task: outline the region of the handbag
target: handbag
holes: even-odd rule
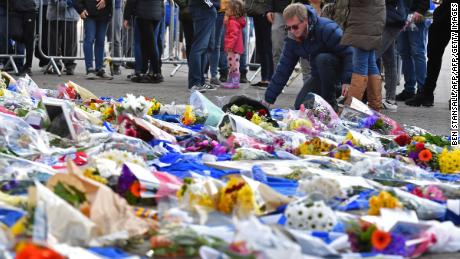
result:
[[[387,5],[386,8],[386,24],[387,26],[396,27],[403,27],[405,24],[407,16],[406,12],[402,3],[402,0],[398,0],[398,2],[396,6],[391,5]]]

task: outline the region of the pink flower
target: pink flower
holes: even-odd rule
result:
[[[425,198],[436,201],[445,201],[446,199],[444,196],[442,191],[437,187],[433,185],[431,185],[425,188],[424,194]]]

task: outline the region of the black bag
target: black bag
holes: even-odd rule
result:
[[[264,15],[269,11],[268,2],[270,0],[245,0],[245,9],[248,16],[255,16]]]
[[[403,0],[397,0],[397,2],[398,2],[396,6],[391,5],[387,5],[386,8],[386,24],[387,26],[396,27],[402,27],[404,26],[406,21],[407,15],[405,11],[404,6],[402,3]]]

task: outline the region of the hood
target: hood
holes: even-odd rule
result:
[[[316,26],[315,26],[318,21],[318,16],[315,9],[312,6],[308,5],[304,5],[307,7],[308,17],[308,36],[306,37],[310,37],[312,34],[312,32]],[[289,39],[290,38],[296,40],[294,36],[290,31],[288,34]]]

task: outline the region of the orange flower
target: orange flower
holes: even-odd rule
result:
[[[432,154],[429,149],[425,149],[419,153],[418,157],[420,161],[425,162],[429,162],[432,158]]]
[[[382,250],[388,247],[392,240],[390,234],[386,232],[378,230],[376,230],[372,233],[371,240],[372,244],[374,248],[378,250]]]
[[[137,181],[133,183],[130,187],[130,192],[136,197],[140,197],[141,187],[139,182]]]

